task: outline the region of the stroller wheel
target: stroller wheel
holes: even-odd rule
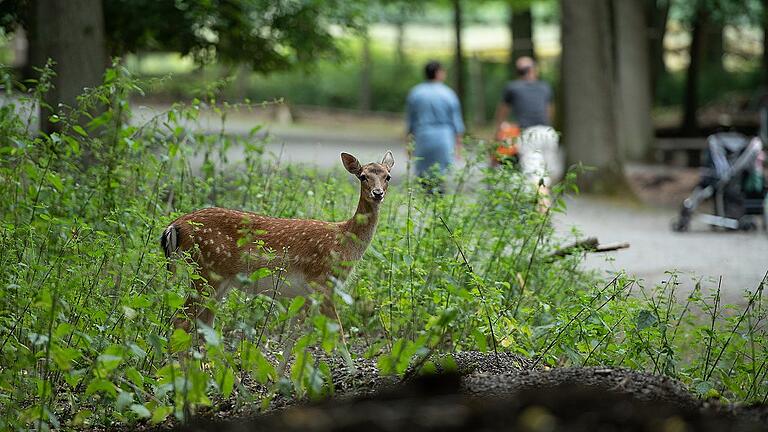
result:
[[[746,219],[743,219],[739,221],[739,230],[746,231],[756,231],[758,228],[757,224],[754,221]]]
[[[684,232],[688,231],[689,225],[687,218],[682,217],[672,222],[672,230],[676,232]]]

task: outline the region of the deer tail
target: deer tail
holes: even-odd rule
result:
[[[179,227],[171,223],[164,231],[161,237],[160,242],[162,248],[166,257],[167,258],[171,258],[174,253],[178,250],[178,245]],[[171,263],[169,260],[168,265],[168,271],[174,271]]]

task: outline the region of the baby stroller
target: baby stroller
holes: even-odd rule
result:
[[[705,165],[702,169],[702,178],[690,196],[684,200],[679,218],[672,225],[673,230],[680,232],[688,230],[695,211],[700,204],[709,198],[713,198],[714,214],[696,214],[697,219],[711,226],[734,230],[746,230],[755,229],[756,225],[753,221],[754,216],[763,215],[763,230],[768,223],[765,212],[766,188],[763,170],[764,153],[762,140],[758,137],[750,138],[738,133],[730,132],[712,134],[707,140],[708,150]]]

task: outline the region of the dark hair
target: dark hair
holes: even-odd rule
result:
[[[523,76],[527,75],[530,70],[531,70],[531,66],[527,66],[529,65],[518,68],[516,68],[516,70],[519,76]]]
[[[437,61],[429,61],[426,65],[424,70],[425,74],[427,80],[434,80],[436,77],[438,71],[443,69],[442,65]]]

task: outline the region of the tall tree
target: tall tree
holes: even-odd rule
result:
[[[372,61],[371,60],[371,44],[369,30],[366,26],[363,30],[361,38],[361,65],[358,104],[358,108],[363,111],[369,111],[371,107],[372,92],[371,85]]]
[[[41,118],[41,129],[50,132],[54,130],[54,125],[49,122],[50,115],[57,110],[60,104],[72,107],[76,105],[76,98],[82,93],[84,88],[98,86],[102,80],[102,75],[107,65],[107,57],[105,48],[104,21],[101,0],[69,0],[65,2],[57,0],[37,0],[32,3],[30,20],[34,23],[30,43],[32,64],[43,65],[50,57],[55,63],[56,75],[53,80],[53,87],[45,96],[45,100],[50,109],[43,108]]]
[[[462,41],[463,27],[463,19],[462,0],[452,0],[455,41],[454,75],[455,89],[457,95],[461,103],[462,111],[466,112],[465,99],[464,101],[465,91],[465,82],[464,78],[465,66]]]
[[[693,27],[691,31],[691,41],[689,47],[689,63],[686,73],[686,80],[683,104],[683,117],[681,127],[682,130],[688,133],[696,133],[699,128],[698,118],[700,73],[702,61],[704,34],[708,13],[703,7],[699,7],[696,12],[693,21]]]
[[[99,78],[106,66],[105,55],[118,56],[143,50],[173,51],[193,56],[200,64],[215,60],[231,64],[246,63],[255,71],[266,72],[307,65],[320,58],[339,55],[337,40],[332,33],[333,27],[358,28],[364,23],[366,0],[319,0],[307,2],[248,0],[6,0],[0,2],[0,26],[9,33],[19,26],[26,29],[31,39],[39,42],[30,45],[31,57],[39,63],[55,55],[55,50],[72,50],[60,59],[62,69],[65,56],[82,64],[83,71],[97,71]],[[80,80],[62,80],[60,88],[67,93],[81,90]],[[93,52],[92,56],[79,55],[75,52]],[[71,35],[79,32],[72,24],[87,34]]]
[[[510,66],[512,75],[515,75],[514,63],[517,58],[524,56],[535,57],[535,53],[533,37],[533,18],[530,1],[517,1],[509,2],[509,24],[511,36]]]
[[[620,134],[619,139],[622,155],[629,160],[642,160],[650,158],[654,133],[651,114],[653,90],[651,86],[650,67],[646,19],[643,3],[639,1],[631,1],[613,0],[614,61],[616,73],[615,80],[617,87],[619,126]]]
[[[762,0],[762,17],[763,39],[763,55],[762,60],[763,82],[764,89],[768,92],[768,0]]]
[[[564,135],[564,143],[569,161],[575,163],[580,162],[594,169],[580,176],[579,183],[584,190],[601,193],[614,193],[628,190],[623,173],[623,152],[633,141],[624,141],[628,133],[624,130],[641,131],[650,114],[649,107],[633,111],[625,109],[633,101],[621,102],[626,97],[633,97],[632,87],[635,76],[630,69],[634,67],[648,71],[648,64],[642,64],[644,56],[636,51],[648,52],[642,32],[638,38],[628,34],[632,29],[621,29],[637,12],[637,6],[623,0],[561,0],[562,29],[562,72]]]
[[[667,73],[666,64],[664,58],[664,40],[666,33],[670,10],[671,0],[645,0],[646,9],[645,14],[645,19],[647,24],[648,44],[651,87],[655,94],[660,78]]]

